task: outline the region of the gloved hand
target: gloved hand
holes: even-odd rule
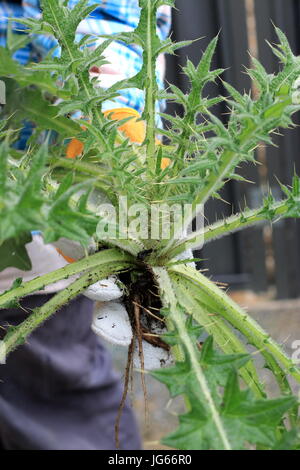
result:
[[[84,291],[83,295],[94,301],[107,302],[121,298],[123,294],[123,292],[117,284],[117,279],[114,275],[107,279],[99,281],[89,287]],[[63,238],[53,243],[53,244],[58,252],[68,263],[72,263],[81,259],[85,256],[86,253],[80,243]],[[92,240],[88,248],[88,253],[91,254],[95,252],[96,248],[96,245]]]
[[[94,312],[94,316],[92,324],[92,329],[98,336],[112,344],[127,347],[132,343],[133,333],[128,313],[124,305],[120,302],[103,302],[97,304]],[[157,369],[168,366],[172,363],[172,356],[170,352],[160,347],[152,345],[143,338],[142,343],[144,362],[144,366],[145,370],[150,370]],[[139,353],[139,346],[136,339],[133,360],[134,367],[141,368]],[[161,335],[167,332],[166,328],[161,328],[157,327],[152,329],[151,334]]]
[[[120,301],[102,302],[105,300],[114,300],[110,297],[104,299],[105,293],[101,294],[99,289],[98,300],[102,294],[103,301],[98,303],[95,309],[92,325],[92,329],[98,336],[112,344],[127,347],[131,344],[133,333],[128,313],[124,305]],[[144,339],[142,341],[144,361],[144,366],[145,370],[152,370],[170,366],[173,361],[171,352],[163,348],[151,344]],[[136,339],[133,360],[134,367],[141,368],[138,341]],[[167,329],[160,326],[154,326],[151,330],[151,334],[156,334],[160,336],[167,332]],[[193,255],[192,250],[188,250],[175,258],[181,260],[193,259]],[[108,291],[113,292],[113,284],[108,284]],[[108,281],[102,281],[98,284],[105,286]],[[187,265],[195,267],[195,263],[192,261]],[[92,287],[88,289],[94,289],[94,285]]]
[[[293,104],[298,105],[300,104],[300,77],[298,77],[295,81],[292,87],[292,100]]]

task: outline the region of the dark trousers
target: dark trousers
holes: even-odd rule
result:
[[[109,354],[90,328],[92,316],[93,303],[85,297],[81,296],[62,309],[31,335],[27,344],[19,347],[8,357],[6,365],[0,365],[0,444],[4,449],[69,450],[82,450],[115,449],[114,430],[115,419],[121,399],[122,387],[119,376],[114,372]],[[42,305],[52,296],[49,295],[35,295],[22,300],[22,309],[0,310],[0,325],[18,324],[28,316],[32,309]],[[138,431],[132,411],[128,405],[124,409],[120,435],[121,449],[139,449],[141,445]]]

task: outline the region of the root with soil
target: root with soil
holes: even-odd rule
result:
[[[133,333],[133,338],[128,350],[127,364],[125,369],[123,394],[115,424],[115,432],[116,448],[119,449],[120,443],[120,422],[128,393],[133,366],[133,357],[137,342],[140,364],[141,381],[144,396],[145,408],[145,420],[148,421],[148,407],[147,392],[145,380],[145,365],[143,349],[143,340],[155,347],[170,351],[170,346],[162,340],[157,331],[165,328],[165,320],[160,313],[162,307],[158,287],[156,283],[152,272],[148,266],[143,263],[141,272],[128,272],[120,274],[120,280],[125,286],[126,295],[123,301],[128,313]]]

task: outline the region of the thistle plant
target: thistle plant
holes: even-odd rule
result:
[[[25,270],[31,269],[25,246],[34,230],[42,232],[45,242],[51,243],[63,238],[81,243],[86,251],[85,257],[58,270],[26,282],[16,279],[11,289],[0,295],[0,309],[18,305],[19,299],[57,281],[76,275],[76,280],[32,313],[20,326],[8,328],[4,341],[7,354],[26,341],[30,334],[63,306],[96,281],[116,273],[126,285],[127,304],[140,293],[132,290],[140,278],[147,275],[149,292],[156,289],[159,294],[159,317],[167,323],[168,331],[161,339],[172,348],[174,360],[173,366],[152,372],[152,376],[167,386],[171,397],[183,395],[187,410],[179,419],[179,428],[163,439],[164,444],[180,449],[245,449],[251,445],[258,449],[299,449],[299,402],[292,392],[291,382],[300,383],[300,371],[279,345],[241,308],[218,286],[191,265],[192,259],[179,260],[185,251],[263,221],[276,222],[283,217],[300,217],[300,179],[295,175],[290,187],[281,185],[283,199],[275,200],[270,192],[259,209],[249,209],[185,235],[198,210],[211,198],[217,198],[228,180],[243,180],[238,173],[241,162],[255,162],[255,150],[261,142],[272,144],[272,136],[278,129],[293,127],[292,117],[300,108],[295,102],[295,84],[300,74],[300,60],[294,55],[284,34],[277,27],[278,45],[270,46],[281,63],[278,74],[268,74],[261,63],[255,59],[247,72],[260,92],[254,97],[249,93],[241,94],[227,83],[223,82],[229,96],[213,98],[205,96],[205,86],[221,77],[223,69],[212,70],[212,61],[218,38],[212,40],[197,67],[188,60],[183,70],[191,84],[187,95],[172,84],[162,93],[156,83],[156,60],[161,53],[171,53],[187,44],[160,40],[156,32],[156,12],[163,3],[174,7],[174,0],[138,0],[142,11],[136,31],[103,38],[102,44],[93,49],[88,47],[92,39],[85,36],[79,44],[74,41],[78,23],[96,8],[81,0],[71,11],[64,0],[42,0],[43,15],[40,20],[24,20],[28,33],[28,42],[34,34],[52,34],[62,50],[59,58],[48,56],[40,63],[20,66],[10,58],[19,45],[12,36],[6,48],[0,48],[0,75],[6,81],[8,96],[1,127],[0,170],[0,269],[12,266]],[[172,216],[169,238],[128,232],[124,237],[124,228],[116,222],[115,237],[99,236],[99,224],[110,226],[109,222],[91,201],[96,192],[103,194],[119,216],[122,208],[118,202],[125,197],[129,207],[139,201],[149,212],[160,204],[190,204],[191,210],[182,227]],[[96,87],[88,72],[91,67],[105,64],[104,50],[114,39],[143,49],[143,67],[136,76],[118,83],[106,90]],[[115,99],[121,89],[136,88],[145,91],[145,109],[140,121],[146,124],[142,143],[132,143],[119,128],[131,122],[128,117],[118,122],[102,112],[103,101]],[[183,117],[161,114],[168,123],[164,129],[156,128],[156,104],[161,98],[178,103],[183,107]],[[254,358],[260,355],[278,383],[278,398],[269,398]],[[25,118],[36,123],[27,151],[17,151],[13,144]],[[65,159],[67,141],[75,138],[82,143],[83,154],[73,159]],[[224,125],[213,113],[214,104],[226,102],[229,114],[228,124]],[[97,242],[96,254],[88,254],[91,238]],[[204,332],[209,334],[203,345],[199,347],[199,339]],[[73,120],[68,116],[80,110],[81,119]],[[165,219],[161,214],[156,228],[162,228]],[[140,309],[150,310],[151,306],[143,304]],[[178,237],[179,228],[184,236]]]

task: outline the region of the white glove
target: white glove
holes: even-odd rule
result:
[[[95,284],[88,289],[91,293],[92,300],[102,300],[96,305],[92,325],[92,329],[97,335],[113,344],[126,347],[130,346],[133,336],[132,329],[128,313],[124,305],[119,301],[113,301],[112,292],[121,292],[121,295],[115,297],[115,300],[121,298],[122,292],[120,288],[114,284],[117,278],[110,278],[109,280],[101,281]],[[142,342],[145,370],[152,370],[170,366],[173,362],[171,352],[159,347],[154,346],[143,339]],[[136,341],[133,360],[134,367],[141,368],[138,341]],[[193,255],[192,250],[188,250],[176,257],[177,260],[193,259]],[[162,335],[167,332],[167,328],[162,328],[158,326],[153,326],[151,333],[153,334]],[[195,263],[190,261],[189,266],[195,267]],[[107,285],[107,291],[105,291],[105,285]],[[105,301],[110,299],[110,303]],[[98,284],[98,293],[96,287]]]
[[[52,243],[52,244],[56,249],[59,254],[68,262],[74,262],[84,258],[87,254],[91,254],[95,253],[96,249],[96,244],[93,239],[91,239],[87,250],[85,251],[82,245],[78,242],[74,241],[64,238],[60,238],[60,239]]]
[[[91,327],[95,334],[113,344],[128,347],[131,343],[133,334],[128,314],[123,304],[116,301],[107,302],[97,303],[94,312],[93,321]]]
[[[107,279],[101,280],[88,287],[83,294],[88,298],[97,302],[95,309],[91,327],[95,334],[107,341],[113,344],[126,347],[130,345],[133,337],[133,333],[128,314],[126,309],[120,300],[123,295],[123,290],[117,285],[117,276],[112,276]],[[156,347],[143,340],[143,344],[144,366],[146,370],[158,369],[171,363],[171,357],[170,353],[160,347]],[[76,261],[84,257],[85,253],[82,247],[79,243],[62,238],[53,244],[59,252],[68,262]],[[139,350],[137,342],[136,343],[133,359],[134,367],[140,368]],[[88,252],[92,254],[95,250],[95,244],[91,242]],[[160,331],[156,334],[161,334],[164,332]]]
[[[176,260],[181,261],[186,260],[190,260],[194,259],[193,251],[189,248],[187,250],[181,253],[174,258]],[[189,227],[185,229],[182,231],[180,240],[183,241],[187,239],[187,237],[191,232],[191,228]],[[192,261],[187,263],[187,266],[194,268],[196,268],[196,265],[194,261]]]
[[[114,300],[121,298],[124,292],[118,287],[117,282],[117,278],[114,276],[112,276],[107,279],[99,281],[92,285],[87,288],[83,295],[94,301],[108,302]],[[64,257],[65,260],[69,262],[73,262],[77,261],[85,256],[84,250],[80,243],[63,238],[53,243],[59,254]],[[87,251],[90,254],[94,253],[96,249],[96,245],[94,241],[91,240],[90,244]]]
[[[117,284],[117,276],[112,276],[107,279],[101,280],[90,286],[86,290],[83,295],[94,301],[104,302],[108,302],[113,301],[119,299],[123,296],[123,292]]]
[[[175,259],[180,261],[193,259],[194,258],[193,253],[191,249],[189,249],[185,251],[178,255],[177,255]],[[187,263],[187,266],[191,267],[196,268],[195,262],[193,261]]]
[[[97,303],[91,328],[98,336],[115,345],[127,347],[130,345],[133,337],[132,329],[129,317],[125,306],[120,302],[114,302],[105,302]],[[142,342],[144,361],[144,366],[145,370],[150,370],[157,369],[168,366],[172,363],[172,358],[171,353],[160,347],[156,347],[149,343],[143,339]],[[134,368],[141,368],[139,353],[138,341],[136,341],[133,359]],[[152,333],[160,335],[167,331],[165,329],[153,329]]]
[[[132,329],[128,313],[125,307],[121,302],[123,291],[118,285],[116,276],[112,276],[107,279],[101,280],[88,287],[83,294],[90,299],[97,302],[95,307],[93,319],[91,327],[95,334],[105,340],[115,345],[127,347],[131,344],[133,337]],[[171,365],[173,361],[171,353],[165,349],[151,344],[143,339],[142,342],[145,370],[150,370],[157,369]],[[76,261],[84,257],[86,253],[78,242],[73,242],[63,238],[54,243],[54,245],[60,254],[69,262]],[[134,368],[141,368],[138,341],[136,341],[133,359]],[[177,256],[176,259],[181,260],[192,259],[193,255],[192,250],[188,250]],[[161,335],[167,331],[166,328],[153,327],[151,333]],[[92,240],[87,252],[91,253],[95,252],[96,246]],[[190,262],[189,266],[195,267],[195,262]]]
[[[293,104],[298,105],[300,104],[300,77],[296,79],[292,87],[292,100]]]

